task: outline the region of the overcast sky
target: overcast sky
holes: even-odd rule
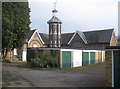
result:
[[[83,31],[94,30],[99,30],[112,28],[116,29],[115,30],[116,35],[118,31],[118,1],[120,0],[57,0],[56,8],[58,11],[57,17],[62,20],[62,32],[74,32],[77,30]],[[51,19],[53,14],[52,13],[53,7],[54,9],[54,4],[55,0],[28,0],[29,2],[29,6],[31,10],[30,17],[31,15],[31,26],[30,24],[31,29],[36,29],[39,31],[37,32],[48,33],[48,30],[49,32],[47,21]]]

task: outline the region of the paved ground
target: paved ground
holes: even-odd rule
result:
[[[39,70],[33,69],[21,68],[7,65],[3,65],[3,71],[2,69],[3,77],[3,86],[12,87],[104,87],[105,85],[105,65],[103,64],[96,64],[98,65],[88,67],[83,69],[79,68],[77,69],[61,70]]]

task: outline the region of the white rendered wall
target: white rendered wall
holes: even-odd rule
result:
[[[28,61],[26,59],[27,53],[25,49],[22,54],[22,61]]]
[[[17,55],[17,50],[18,49],[14,48],[14,55]]]

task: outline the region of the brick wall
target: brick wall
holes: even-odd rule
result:
[[[105,54],[105,59],[106,67],[106,71],[105,75],[106,73],[105,79],[105,83],[106,87],[111,87],[112,85],[112,52],[110,51],[106,51]]]
[[[110,45],[111,46],[116,46],[118,42],[117,43],[117,39],[115,35],[113,34],[111,38]]]
[[[35,33],[32,39],[31,38],[31,42],[28,44],[28,48],[31,48],[35,46],[38,47],[42,47],[42,43],[41,43],[39,38],[37,34],[38,33]]]

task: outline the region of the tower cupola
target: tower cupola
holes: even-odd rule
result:
[[[62,21],[55,15],[59,12],[56,10],[56,3],[54,3],[54,10],[52,10],[53,15],[51,19],[47,22],[49,25],[49,47],[51,47],[60,48],[61,46],[61,27]]]

